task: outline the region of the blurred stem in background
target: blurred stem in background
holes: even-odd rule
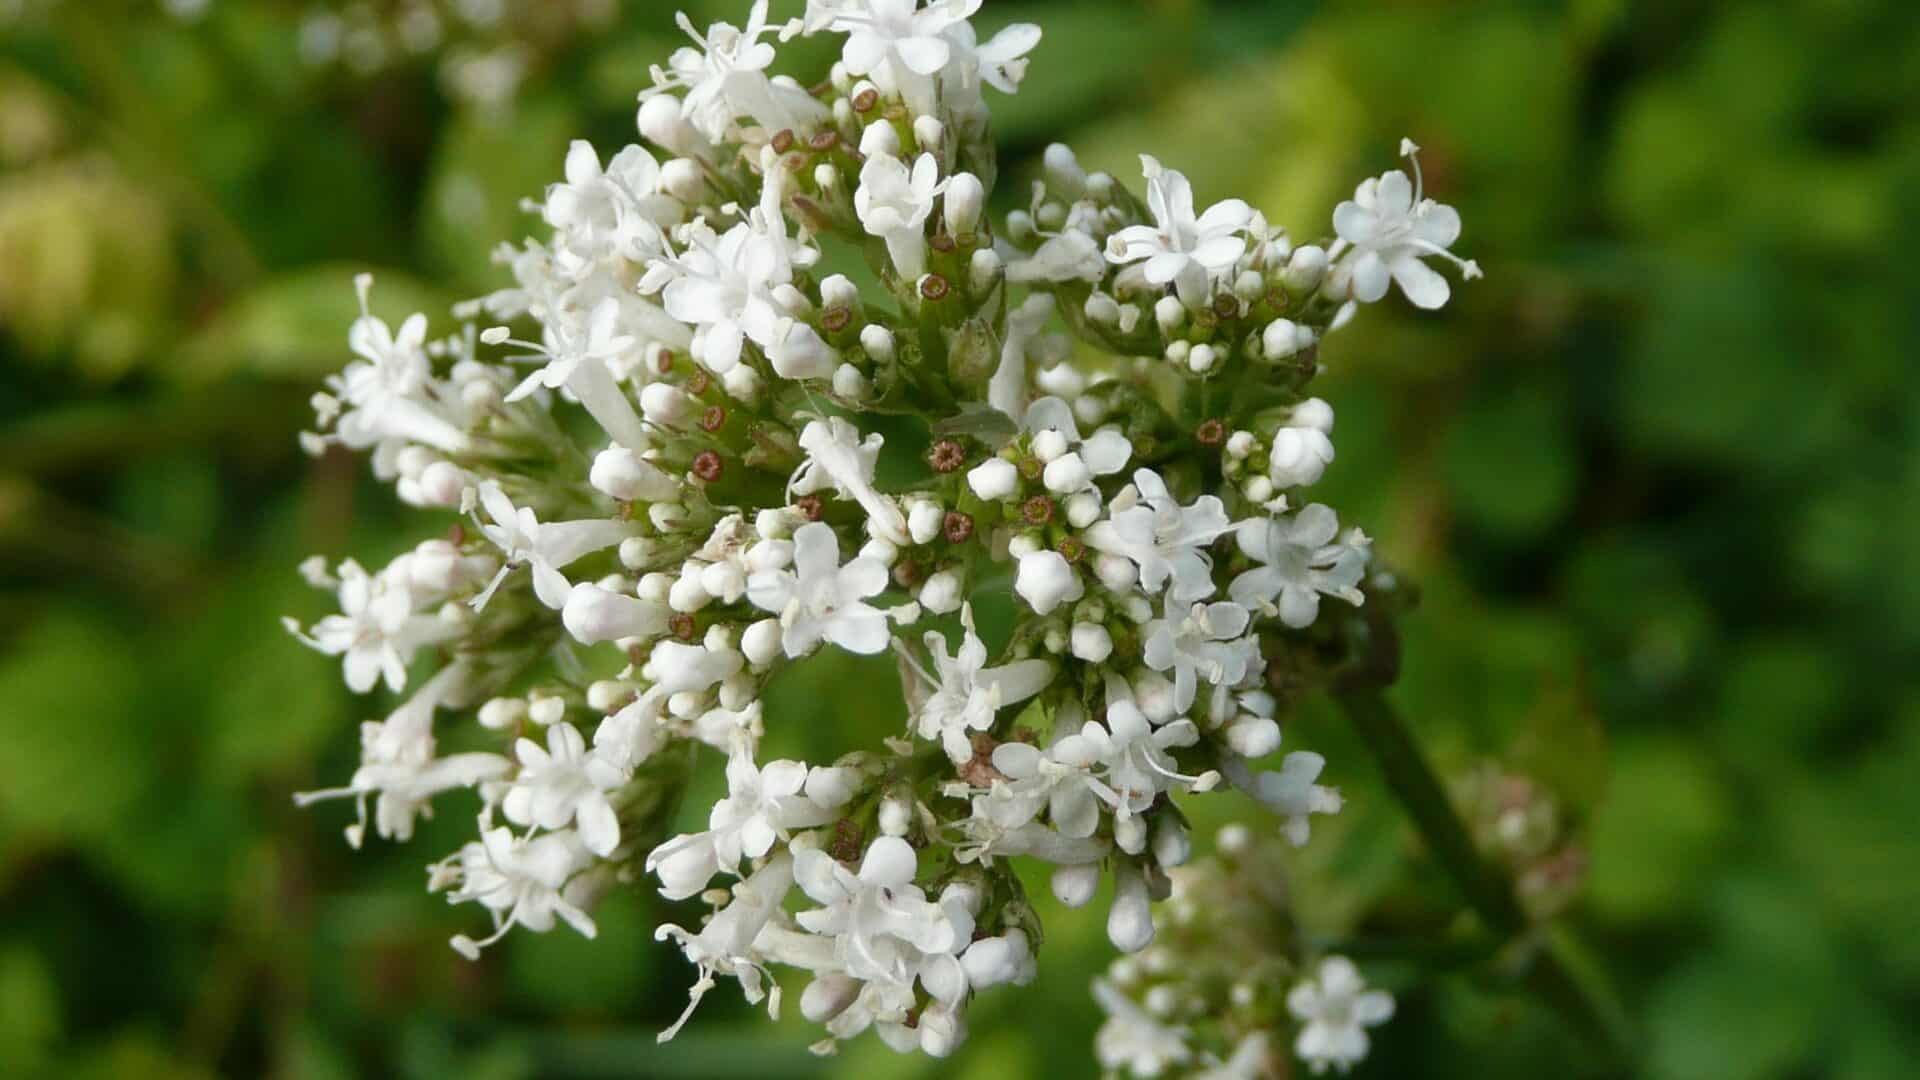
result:
[[[1523,952],[1524,981],[1607,1057],[1607,1074],[1625,1076],[1637,1073],[1638,1055],[1625,1012],[1598,970],[1575,962],[1577,946],[1566,928],[1534,924],[1519,904],[1512,880],[1484,859],[1422,751],[1398,713],[1377,686],[1350,685],[1336,696],[1338,703],[1382,771],[1389,789],[1410,815],[1428,847],[1476,916],[1505,944]]]

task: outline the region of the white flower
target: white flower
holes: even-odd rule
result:
[[[1185,617],[1156,619],[1146,625],[1144,658],[1149,667],[1158,671],[1174,670],[1176,711],[1185,712],[1194,703],[1199,679],[1224,691],[1242,681],[1259,654],[1256,640],[1240,638],[1251,622],[1247,609],[1237,603],[1219,602],[1209,604],[1195,603]]]
[[[938,0],[922,8],[919,0],[810,0],[808,24],[813,29],[824,28],[849,33],[842,55],[846,70],[853,76],[871,76],[881,88],[902,93],[916,113],[933,113],[935,76],[941,73],[952,57],[952,42],[944,35],[978,10],[983,0]]]
[[[732,900],[711,918],[697,935],[673,924],[663,924],[654,931],[656,940],[676,939],[688,960],[695,964],[700,976],[690,992],[690,1003],[676,1022],[657,1036],[660,1042],[670,1041],[691,1017],[704,993],[715,985],[715,975],[732,975],[738,979],[750,1004],[761,1000],[763,980],[772,984],[772,996],[777,1004],[779,988],[765,969],[767,960],[755,946],[764,929],[780,915],[781,905],[793,882],[793,861],[783,852],[778,852],[748,878],[732,887]]]
[[[744,29],[724,22],[714,23],[703,36],[683,12],[675,20],[696,45],[676,50],[669,59],[669,69],[652,68],[653,88],[643,94],[643,100],[682,87],[687,91],[680,111],[685,120],[710,141],[723,141],[736,116],[749,115],[771,130],[795,129],[824,115],[824,110],[796,87],[769,79],[765,72],[776,56],[772,45],[759,40],[772,29],[767,22],[768,0],[755,0]]]
[[[958,68],[962,87],[970,86],[975,77],[1003,93],[1015,94],[1029,67],[1027,55],[1040,43],[1043,29],[1032,23],[1009,24],[986,43],[980,43],[970,22],[961,21],[950,26],[944,35],[954,51],[949,69]]]
[[[866,511],[873,535],[904,547],[909,541],[905,518],[896,502],[877,491],[872,480],[884,439],[878,432],[861,439],[859,429],[843,418],[809,420],[797,441],[809,458],[796,472],[789,486],[789,494],[807,494],[831,487],[841,498],[853,499]]]
[[[698,360],[713,372],[724,375],[738,365],[744,343],[749,340],[767,350],[785,340],[789,318],[773,299],[774,289],[791,283],[796,251],[774,227],[777,220],[757,213],[752,221],[738,224],[718,235],[701,220],[685,229],[686,249],[680,256],[652,262],[642,283],[643,292],[665,288],[662,299],[668,315],[698,328]]]
[[[1286,755],[1279,770],[1254,774],[1239,755],[1225,755],[1221,762],[1221,774],[1234,786],[1253,798],[1268,810],[1284,818],[1282,833],[1295,847],[1304,846],[1310,838],[1312,814],[1338,814],[1344,803],[1338,790],[1315,783],[1325,766],[1324,756],[1312,752],[1298,751]]]
[[[1110,503],[1108,519],[1094,523],[1087,532],[1087,544],[1099,552],[1126,557],[1137,565],[1141,587],[1154,594],[1166,587],[1169,604],[1186,605],[1214,593],[1210,561],[1202,549],[1233,527],[1219,498],[1205,494],[1185,508],[1174,499],[1157,473],[1143,469],[1134,473],[1133,498],[1125,490]]]
[[[1061,605],[1079,599],[1084,593],[1084,586],[1075,570],[1059,552],[1044,549],[1026,554],[1019,559],[1014,591],[1038,614],[1047,615]]]
[[[1343,1074],[1366,1057],[1370,1043],[1365,1028],[1385,1023],[1394,1013],[1394,1001],[1389,992],[1365,989],[1366,984],[1351,961],[1338,955],[1323,959],[1316,976],[1305,978],[1290,991],[1286,999],[1289,1011],[1304,1024],[1295,1042],[1295,1051],[1316,1075],[1324,1072],[1330,1065]]]
[[[406,666],[419,648],[459,636],[459,628],[433,616],[414,614],[412,593],[405,583],[388,575],[370,576],[356,561],[348,560],[339,567],[338,601],[342,612],[324,617],[304,633],[293,619],[282,620],[285,627],[307,646],[330,656],[342,656],[345,682],[355,693],[365,693],[383,679],[389,690],[400,691],[406,684]]]
[[[794,568],[755,572],[748,581],[747,597],[756,607],[779,616],[784,631],[782,643],[789,658],[804,655],[825,640],[855,653],[873,654],[884,650],[890,637],[885,613],[861,601],[885,590],[889,576],[885,565],[874,559],[861,557],[840,566],[838,538],[830,525],[814,521],[794,531]]]
[[[404,842],[412,838],[416,816],[431,816],[430,800],[437,794],[500,777],[510,769],[509,761],[499,755],[474,752],[436,758],[432,727],[434,711],[469,677],[463,665],[451,664],[433,677],[407,702],[381,722],[368,722],[361,725],[362,760],[347,787],[296,794],[295,804],[304,806],[327,799],[354,797],[358,806],[358,820],[345,831],[349,844],[357,849],[363,842],[367,820],[366,796],[377,795],[374,817],[376,833],[383,838]]]
[[[644,445],[648,436],[638,413],[612,375],[612,367],[637,347],[637,338],[622,331],[622,301],[608,296],[593,307],[585,322],[556,320],[548,322],[549,347],[502,338],[497,339],[531,349],[544,362],[505,396],[508,402],[521,400],[541,388],[568,388],[613,440],[628,446]]]
[[[957,654],[948,656],[945,634],[929,631],[923,639],[935,665],[935,673],[919,672],[933,690],[913,716],[914,727],[922,737],[940,741],[955,764],[964,764],[974,757],[970,732],[988,730],[1000,708],[1023,701],[1044,689],[1051,678],[1051,666],[1043,660],[1031,659],[988,668],[986,647],[975,631],[970,604],[962,606],[963,639]]]
[[[797,853],[794,872],[801,889],[822,907],[797,914],[796,921],[809,931],[836,939],[836,955],[847,974],[864,981],[910,986],[916,978],[931,973],[927,989],[947,1001],[965,992],[965,978],[955,953],[971,941],[973,918],[959,904],[931,902],[913,881],[918,863],[912,847],[903,839],[882,835],[870,844],[857,875],[817,848]]]
[[[1047,756],[1069,767],[1089,770],[1091,791],[1111,808],[1118,819],[1124,820],[1146,811],[1160,793],[1179,783],[1196,784],[1200,779],[1179,773],[1167,750],[1196,744],[1199,731],[1192,721],[1181,719],[1154,729],[1137,706],[1127,700],[1109,701],[1105,725],[1089,719],[1078,732],[1059,738]],[[1123,850],[1138,851],[1139,847],[1122,843]]]
[[[623,769],[601,756],[588,753],[584,738],[571,723],[562,722],[548,728],[546,749],[526,737],[515,743],[520,772],[500,805],[505,816],[515,824],[553,831],[575,821],[580,837],[588,850],[605,858],[619,845],[620,823],[605,793],[623,786],[628,778]]]
[[[1043,484],[1057,494],[1071,494],[1089,487],[1093,478],[1115,474],[1125,467],[1133,452],[1130,440],[1116,427],[1105,427],[1082,440],[1069,404],[1057,397],[1047,396],[1035,400],[1026,410],[1022,426],[1032,439],[1034,451],[1045,464]]]
[[[454,949],[470,959],[477,959],[481,949],[497,941],[516,924],[539,934],[551,929],[557,915],[585,937],[592,938],[597,932],[592,918],[561,895],[570,877],[586,866],[590,856],[571,832],[550,832],[531,838],[515,836],[508,827],[482,828],[480,842],[469,842],[457,856],[452,872],[462,884],[447,897],[453,903],[476,901],[489,909],[495,924],[495,933],[479,942],[461,934],[452,939]]]
[[[1182,173],[1164,169],[1152,156],[1141,155],[1142,166],[1148,185],[1148,203],[1156,224],[1131,226],[1109,236],[1106,253],[1108,260],[1121,266],[1146,260],[1143,270],[1148,282],[1159,287],[1173,283],[1182,301],[1192,308],[1204,302],[1210,278],[1230,270],[1246,251],[1245,231],[1253,216],[1250,206],[1238,199],[1219,202],[1196,217],[1191,185]]]
[[[328,380],[329,388],[349,408],[338,416],[335,428],[339,442],[351,449],[365,449],[391,439],[421,443],[452,454],[468,449],[468,436],[426,395],[433,378],[425,347],[428,324],[424,314],[409,315],[395,334],[386,322],[372,315],[368,307],[372,278],[363,274],[354,280],[362,313],[349,329],[349,346],[359,359]]]
[[[1296,408],[1293,422],[1275,432],[1270,451],[1269,478],[1276,488],[1304,487],[1317,483],[1335,458],[1335,449],[1329,436],[1332,428],[1332,411],[1321,399],[1311,399]]]
[[[1173,1067],[1187,1064],[1192,1058],[1192,1052],[1185,1041],[1189,1033],[1185,1026],[1169,1026],[1161,1023],[1104,979],[1095,979],[1092,993],[1109,1016],[1096,1035],[1095,1052],[1102,1067],[1111,1070],[1127,1069],[1135,1078],[1160,1077]]]
[[[1237,576],[1228,589],[1233,600],[1255,610],[1276,614],[1286,626],[1301,628],[1311,625],[1318,615],[1320,594],[1333,595],[1357,606],[1364,602],[1364,594],[1357,588],[1371,554],[1367,540],[1356,532],[1338,544],[1334,542],[1339,526],[1333,510],[1321,504],[1311,504],[1295,515],[1250,520],[1241,524],[1236,535],[1242,552],[1263,564]]]
[[[709,814],[709,831],[675,837],[648,853],[646,869],[659,875],[664,897],[681,900],[702,891],[717,872],[737,873],[742,858],[757,859],[766,855],[776,841],[785,838],[789,830],[823,824],[832,814],[801,794],[809,773],[805,763],[787,760],[769,762],[764,768],[755,765],[750,744],[744,739],[736,741],[727,766],[729,796],[716,803]]]
[[[1399,169],[1365,180],[1357,188],[1353,200],[1340,203],[1332,216],[1340,241],[1331,254],[1338,258],[1342,245],[1352,248],[1335,266],[1330,288],[1337,295],[1349,295],[1360,302],[1373,302],[1385,297],[1390,282],[1398,284],[1411,303],[1423,309],[1437,309],[1448,301],[1451,289],[1445,278],[1421,261],[1427,256],[1439,256],[1457,265],[1469,281],[1482,275],[1477,264],[1454,256],[1448,249],[1461,233],[1461,219],[1453,208],[1424,197],[1415,146],[1403,142],[1403,151],[1414,163],[1415,177],[1412,181]]]
[[[660,227],[677,221],[683,211],[676,199],[660,194],[660,169],[656,160],[641,146],[629,145],[618,152],[603,171],[597,152],[587,140],[572,141],[564,165],[565,182],[549,186],[543,208],[544,219],[561,234],[555,238],[574,257],[591,262],[604,256],[624,231],[636,233],[647,243],[656,242]]]
[[[862,169],[854,200],[857,215],[868,234],[884,239],[898,276],[905,281],[916,281],[925,271],[925,224],[934,209],[936,199],[949,183],[941,179],[938,161],[930,154],[922,154],[910,168],[896,156],[880,155],[869,157]]]
[[[530,507],[516,508],[498,484],[490,481],[480,486],[480,501],[491,520],[479,522],[484,535],[503,551],[507,561],[486,588],[472,603],[476,609],[483,608],[511,571],[523,563],[530,568],[536,595],[545,606],[559,611],[564,608],[572,586],[559,570],[593,552],[618,544],[632,533],[631,528],[621,522],[597,519],[541,523]]]

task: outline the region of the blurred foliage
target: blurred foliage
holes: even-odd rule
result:
[[[1920,665],[1920,270],[1899,252],[1920,237],[1920,20],[1899,0],[1242,3],[995,0],[984,19],[1037,18],[1049,31],[1023,95],[998,102],[1010,205],[1045,141],[1068,138],[1089,165],[1131,176],[1141,148],[1185,169],[1208,200],[1239,192],[1306,236],[1357,177],[1385,169],[1403,133],[1425,146],[1428,184],[1469,223],[1461,248],[1489,272],[1439,318],[1380,307],[1326,350],[1342,457],[1325,484],[1422,588],[1398,699],[1456,779],[1493,760],[1557,803],[1589,885],[1567,916],[1634,1011],[1654,1077],[1910,1077],[1920,1065]],[[300,4],[219,0],[193,24],[134,0],[12,5],[0,46],[0,1074],[90,1077],[1085,1075],[1096,1012],[1084,984],[1108,959],[1097,918],[1051,918],[1041,984],[978,1001],[968,1050],[946,1065],[896,1058],[870,1040],[816,1063],[797,1017],[774,1026],[719,998],[680,1041],[654,1046],[691,975],[646,929],[667,912],[644,890],[610,900],[598,942],[522,934],[473,967],[442,945],[469,917],[423,894],[420,867],[467,831],[454,800],[409,848],[347,852],[337,806],[295,813],[287,794],[347,776],[366,703],[278,632],[278,614],[319,610],[292,571],[306,553],[387,555],[413,530],[355,461],[300,459],[293,440],[315,379],[341,364],[354,270],[378,271],[382,312],[437,311],[496,282],[487,253],[535,228],[517,204],[557,175],[566,139],[630,140],[633,92],[675,38],[668,4],[629,0],[606,32],[565,43],[503,107],[457,104],[424,62],[361,79],[302,69],[292,40]],[[1351,734],[1317,711],[1290,727],[1288,745],[1325,750],[1349,806],[1300,857],[1302,922],[1331,934],[1434,930],[1456,909]],[[1368,961],[1403,997],[1366,1076],[1579,1074],[1586,1057],[1525,994],[1419,955]],[[777,749],[826,757],[898,727],[895,699],[822,693],[855,673],[889,686],[886,667],[822,657],[778,687]],[[743,5],[697,0],[696,20]]]

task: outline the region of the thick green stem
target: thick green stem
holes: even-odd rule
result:
[[[1518,901],[1509,876],[1483,858],[1421,750],[1392,706],[1376,687],[1346,688],[1336,698],[1381,768],[1390,790],[1405,806],[1438,862],[1460,891],[1467,904],[1498,938],[1512,942],[1536,930]],[[1529,962],[1527,983],[1585,1037],[1608,1054],[1612,1072],[1630,1074],[1636,1055],[1624,1011],[1592,968],[1571,962],[1574,946],[1563,930],[1548,931]]]

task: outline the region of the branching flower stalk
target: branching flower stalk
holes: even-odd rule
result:
[[[696,968],[690,1006],[726,978],[776,1011],[784,968],[804,973],[800,1012],[823,1027],[822,1052],[871,1028],[893,1049],[947,1055],[961,1043],[974,994],[1036,977],[1042,929],[1015,867],[1039,863],[1067,907],[1086,907],[1111,877],[1107,935],[1125,953],[1144,951],[1192,843],[1179,800],[1232,787],[1278,817],[1287,843],[1308,843],[1313,817],[1341,809],[1317,753],[1279,753],[1282,718],[1340,671],[1368,625],[1400,604],[1394,577],[1374,567],[1368,537],[1309,494],[1334,459],[1332,407],[1309,393],[1324,338],[1394,288],[1429,309],[1450,293],[1428,261],[1450,262],[1460,220],[1399,169],[1361,183],[1325,242],[1297,242],[1237,199],[1201,207],[1184,175],[1146,156],[1138,189],[1052,146],[1024,207],[993,223],[984,211],[997,179],[986,93],[1017,91],[1042,32],[1020,24],[982,41],[969,23],[981,0],[813,0],[804,18],[776,27],[760,0],[741,25],[695,27],[641,95],[638,142],[605,157],[578,141],[540,207],[551,237],[500,252],[516,284],[456,309],[457,330],[435,338],[422,314],[393,327],[367,311],[349,333],[354,358],[317,397],[309,450],[362,449],[404,502],[466,519],[375,572],[315,557],[303,569],[341,608],[296,634],[341,662],[348,685],[409,695],[385,720],[363,725],[363,765],[334,796],[359,804],[347,837],[404,840],[441,794],[472,788],[481,801],[475,839],[430,869],[429,888],[486,910],[486,931],[453,940],[470,957],[513,929],[593,932],[595,898],[642,882],[711,910],[658,929]],[[823,649],[897,656],[907,690],[899,736],[824,764],[767,758],[763,691],[786,667]],[[1345,1066],[1364,1052],[1348,1021],[1385,1016],[1349,964],[1325,959],[1286,1003],[1306,1060]],[[701,831],[660,839],[693,747],[723,761],[727,787]],[[816,90],[774,73],[777,40],[843,34],[843,58]],[[967,598],[1008,579],[1017,598],[1010,640],[988,645]],[[929,449],[909,462],[874,427],[924,426]],[[1258,1076],[1267,1063],[1248,1054],[1165,1061]],[[869,285],[831,267],[864,257]]]

